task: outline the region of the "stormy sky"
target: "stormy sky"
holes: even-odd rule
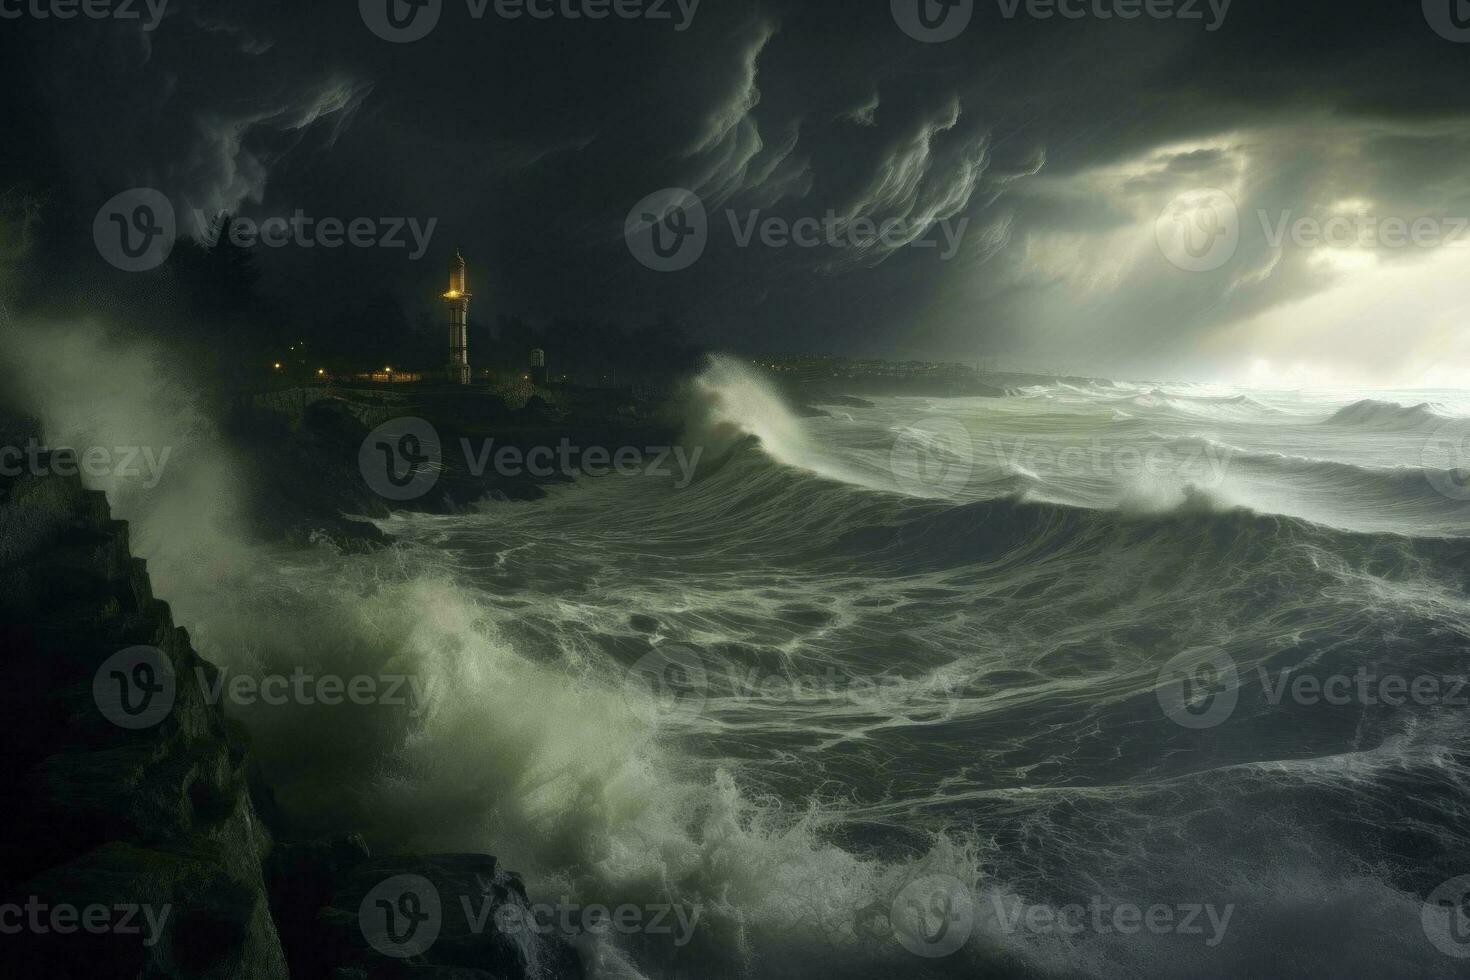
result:
[[[455,244],[469,260],[475,317],[678,319],[706,343],[742,351],[809,351],[960,359],[1135,377],[1244,378],[1273,383],[1461,384],[1470,358],[1470,4],[1452,0],[1342,3],[1331,0],[682,0],[221,0],[89,0],[112,16],[58,18],[68,0],[0,0],[0,35],[7,48],[3,179],[47,192],[47,239],[82,271],[106,266],[92,241],[96,209],[129,188],[155,188],[172,203],[181,235],[222,209],[252,218],[371,219],[375,244],[328,246],[308,235],[256,248],[269,292],[310,316],[365,291],[388,289],[411,311],[430,308]],[[698,211],[697,249],[651,269],[642,235],[686,230]],[[407,225],[433,230],[419,250]],[[398,224],[400,248],[380,242]]]

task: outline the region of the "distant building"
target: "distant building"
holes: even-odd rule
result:
[[[466,264],[458,248],[449,264],[449,279],[448,290],[442,295],[448,307],[449,331],[449,361],[447,369],[448,381],[452,384],[470,384],[472,375],[468,355],[468,340],[467,325],[469,301],[471,294],[467,289]]]
[[[530,351],[529,374],[531,382],[538,387],[543,387],[549,382],[544,349],[536,348]]]

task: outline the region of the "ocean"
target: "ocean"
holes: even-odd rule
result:
[[[238,704],[281,805],[313,833],[353,828],[416,848],[491,852],[516,871],[601,978],[1467,976],[1470,804],[1469,485],[1461,468],[1470,394],[1462,391],[1264,390],[1195,384],[1099,382],[1019,385],[1000,398],[873,397],[797,414],[759,372],[719,357],[693,383],[686,441],[703,449],[696,474],[637,472],[580,480],[534,502],[485,501],[462,514],[398,514],[379,523],[395,543],[372,554],[240,544],[218,513],[194,516],[120,492],[161,595],[227,677],[315,672],[412,679],[400,704]],[[186,485],[228,484],[237,461],[221,456]]]

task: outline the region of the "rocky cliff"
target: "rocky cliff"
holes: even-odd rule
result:
[[[442,513],[458,512],[485,498],[534,501],[544,495],[546,487],[573,480],[568,472],[498,472],[488,458],[474,459],[489,448],[516,450],[524,456],[537,447],[571,446],[639,449],[676,443],[681,411],[668,403],[637,399],[614,390],[565,390],[536,394],[512,406],[498,393],[478,390],[465,392],[407,385],[397,391],[318,387],[281,389],[240,400],[229,414],[224,430],[231,446],[249,459],[248,512],[252,527],[264,538],[302,544],[324,539],[351,551],[381,546],[385,539],[373,524],[347,517],[387,517],[391,505],[365,481],[360,454],[371,431],[389,420],[411,418],[429,424],[443,448],[433,492],[391,502],[394,509]]]
[[[49,455],[20,476],[0,477],[0,657],[8,673],[0,689],[1,768],[8,793],[0,845],[0,945],[10,975],[43,977],[374,977],[549,978],[582,975],[568,944],[555,937],[499,928],[527,906],[523,885],[484,855],[373,856],[354,834],[327,841],[284,843],[275,839],[270,792],[252,771],[247,738],[206,695],[217,671],[193,649],[165,603],[153,596],[144,561],[131,556],[127,523],[113,520],[104,495],[87,490]]]

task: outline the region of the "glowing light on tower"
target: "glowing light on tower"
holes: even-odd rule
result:
[[[471,293],[467,290],[466,262],[457,248],[449,264],[449,286],[443,297],[448,305],[449,315],[449,350],[448,381],[457,384],[470,384],[471,372],[468,357],[467,315]]]

